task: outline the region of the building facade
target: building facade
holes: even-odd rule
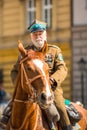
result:
[[[19,54],[18,50],[17,49],[17,44],[18,40],[21,40],[24,45],[27,46],[27,44],[31,44],[29,33],[27,32],[27,28],[35,18],[41,20],[42,20],[48,23],[47,33],[48,37],[48,43],[57,45],[58,46],[61,48],[64,56],[65,61],[69,71],[68,70],[68,75],[66,79],[62,85],[62,87],[64,91],[64,96],[67,98],[71,99],[71,92],[72,88],[71,81],[71,72],[72,68],[71,57],[72,55],[71,44],[71,1],[69,0],[14,0],[16,1],[8,0],[0,0],[0,69],[3,70],[4,80],[4,86],[6,91],[12,93],[14,88],[10,77],[10,72],[13,65],[16,61]]]
[[[72,70],[72,83],[73,87],[72,85],[73,91],[72,96],[74,101],[77,101],[78,100],[82,102],[87,109],[87,16],[86,18],[87,14],[87,0],[72,0],[72,55],[73,53],[72,57],[72,61],[73,65]],[[79,8],[78,6],[79,3]]]

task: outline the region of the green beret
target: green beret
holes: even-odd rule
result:
[[[46,23],[44,22],[38,21],[40,20],[36,20],[28,27],[28,31],[31,33],[43,30],[46,30]]]

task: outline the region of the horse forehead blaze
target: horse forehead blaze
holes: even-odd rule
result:
[[[51,95],[51,94],[48,82],[46,76],[46,75],[43,69],[44,65],[44,61],[43,63],[42,61],[38,59],[34,59],[33,62],[40,70],[42,72],[42,76],[43,75],[46,82],[46,93],[47,95]]]

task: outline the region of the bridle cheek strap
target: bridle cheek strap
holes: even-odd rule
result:
[[[21,63],[21,83],[22,89],[26,90],[25,89],[23,81],[23,77],[24,79],[23,74],[24,74],[26,82],[25,80],[25,82],[28,87],[27,88],[29,95],[28,93],[29,100],[31,96],[32,98],[33,96],[36,97],[36,89],[30,84],[39,78],[43,77],[43,75],[41,75],[41,74],[36,76],[31,79],[28,78],[26,71],[24,67],[23,63]]]

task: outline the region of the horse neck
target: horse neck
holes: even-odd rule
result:
[[[24,126],[26,122],[29,123],[29,120],[35,119],[34,126],[34,128],[37,127],[38,121],[39,120],[43,119],[42,118],[42,113],[39,106],[36,102],[30,102],[28,99],[28,94],[25,89],[27,87],[29,87],[24,85],[24,84],[26,81],[21,83],[22,80],[21,79],[21,69],[20,67],[17,79],[15,91],[16,91],[15,95],[13,108],[12,111],[12,123],[14,127],[15,125],[18,129],[19,127],[24,129]],[[24,81],[26,79],[24,75],[23,76],[22,78],[23,78]],[[15,111],[16,108],[18,111]],[[43,124],[42,127],[41,129],[43,129]],[[35,114],[35,118],[34,116]]]
[[[21,76],[21,69],[19,69],[19,73],[18,74],[16,83],[15,87],[15,91],[14,98],[18,99],[22,99],[23,100],[28,99],[28,95],[24,90],[22,87],[21,79],[22,81]]]

